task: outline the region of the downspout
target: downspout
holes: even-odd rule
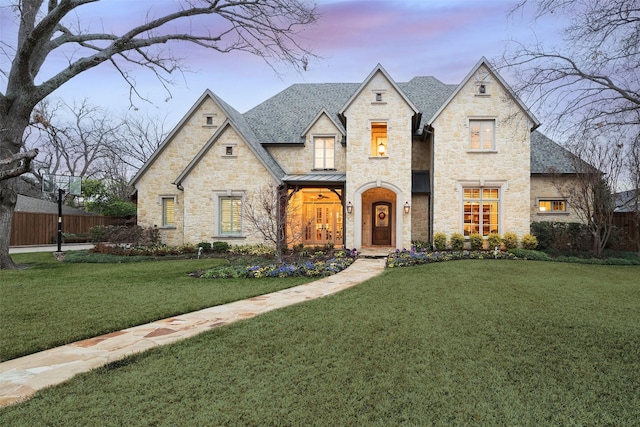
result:
[[[429,205],[428,225],[429,233],[429,241],[432,246],[433,244],[433,237],[434,233],[433,226],[434,220],[433,222],[434,213],[433,209],[434,205],[434,187],[435,147],[435,136],[433,131],[430,127],[425,129],[426,134],[427,134],[431,144],[431,157],[430,161],[431,165],[430,170],[430,182]]]

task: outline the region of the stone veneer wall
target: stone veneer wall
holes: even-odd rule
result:
[[[313,171],[314,161],[314,136],[322,136],[335,137],[335,169],[339,172],[344,172],[346,164],[346,148],[342,144],[342,135],[333,123],[324,113],[313,126],[309,130],[308,134],[304,137],[304,145],[280,147],[271,145],[266,148],[287,173],[294,174],[305,174]]]
[[[345,247],[359,247],[370,243],[370,237],[361,235],[366,226],[361,222],[363,213],[371,209],[371,206],[364,206],[356,192],[370,186],[396,188],[399,193],[394,205],[396,218],[395,237],[396,247],[409,247],[411,240],[411,222],[410,215],[403,215],[399,219],[397,205],[411,199],[411,153],[412,145],[411,124],[412,110],[382,72],[377,72],[367,83],[345,112],[347,119],[347,146],[346,169],[347,174],[346,199],[353,202],[356,207],[354,214],[345,216],[347,232]],[[371,121],[387,121],[388,158],[370,157]],[[375,92],[383,92],[383,102],[376,102]],[[361,240],[357,242],[356,229],[360,230]]]
[[[426,194],[413,194],[411,202],[411,237],[412,241],[420,241],[425,242],[429,241],[429,219],[428,215],[429,211],[429,196]]]
[[[212,99],[207,97],[202,103],[185,121],[184,125],[177,131],[172,139],[140,178],[136,185],[138,193],[137,220],[139,225],[146,227],[159,226],[162,241],[171,245],[179,245],[184,243],[183,227],[184,215],[184,208],[183,193],[172,183],[224,121],[226,117]],[[176,196],[175,214],[176,228],[161,228],[162,214],[161,196]],[[213,117],[213,125],[206,125],[206,118],[209,115]]]
[[[228,128],[218,141],[209,150],[186,178],[183,183],[184,191],[184,209],[185,213],[184,226],[185,243],[223,241],[233,244],[253,244],[264,243],[262,236],[253,231],[243,218],[243,235],[238,237],[220,236],[218,220],[219,216],[217,199],[216,194],[222,196],[232,195],[252,197],[275,180],[237,133],[232,128]],[[225,145],[234,144],[234,156],[225,156]],[[247,207],[243,202],[243,210]]]
[[[537,175],[531,177],[531,193],[530,206],[531,222],[551,221],[556,222],[583,222],[571,205],[567,202],[567,213],[543,213],[539,211],[537,203],[538,199],[544,199],[565,198],[568,193],[569,188],[575,184],[575,177],[568,175],[559,177],[543,176]]]
[[[463,219],[462,190],[463,185],[492,187],[501,186],[500,199],[500,222],[499,233],[513,232],[521,236],[529,232],[530,210],[530,123],[526,116],[498,80],[484,67],[480,67],[438,117],[433,125],[435,130],[433,180],[433,232],[443,232],[448,236],[455,232],[462,232]],[[486,119],[495,119],[495,130],[496,152],[469,152],[469,119]],[[478,89],[479,82],[486,84],[486,94],[480,95]]]

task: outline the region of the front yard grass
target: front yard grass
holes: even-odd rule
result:
[[[0,426],[60,425],[216,425],[511,425],[637,425],[640,415],[640,268],[633,266],[609,266],[491,260],[468,260],[392,269],[371,280],[335,295],[282,309],[199,335],[195,338],[140,354],[79,376],[65,384],[41,391],[27,402],[0,410]]]
[[[28,269],[17,271],[0,270],[0,362],[60,345],[168,317],[275,291],[311,281],[313,278],[289,278],[282,280],[256,280],[244,279],[198,280],[186,275],[191,271],[219,266],[228,262],[218,259],[149,261],[126,263],[69,263],[56,261],[51,253],[13,254],[16,263],[31,265]]]

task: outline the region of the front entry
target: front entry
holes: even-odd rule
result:
[[[391,203],[385,202],[378,202],[373,204],[373,210],[372,215],[373,219],[372,224],[372,245],[389,246],[391,245],[391,223],[392,225],[391,216],[392,211],[391,208]]]

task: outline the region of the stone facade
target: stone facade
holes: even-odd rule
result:
[[[133,181],[137,191],[139,224],[148,227],[159,226],[164,243],[175,245],[205,241],[225,241],[232,244],[263,243],[263,238],[243,219],[242,232],[233,236],[220,234],[220,199],[231,196],[240,198],[246,214],[246,201],[271,184],[288,188],[292,207],[300,218],[301,241],[334,241],[352,249],[376,245],[407,249],[413,241],[429,241],[435,232],[460,233],[465,229],[464,188],[490,188],[499,190],[498,224],[492,225],[498,233],[513,232],[520,237],[529,232],[530,222],[542,220],[577,221],[575,212],[570,209],[562,214],[541,214],[537,204],[540,199],[561,197],[548,175],[531,175],[531,133],[538,123],[484,58],[457,87],[443,84],[434,79],[398,84],[378,65],[360,85],[344,84],[293,87],[280,99],[277,95],[242,116],[208,90],[195,104]],[[334,168],[314,168],[315,138],[334,138]],[[493,124],[493,146],[476,149],[471,147],[470,124],[479,120]],[[162,197],[175,197],[175,227],[162,227]],[[386,209],[390,232],[383,237],[373,226],[377,208]],[[448,98],[440,96],[436,108],[424,100],[430,97],[429,88],[447,94]],[[420,189],[412,189],[414,176],[422,179]],[[331,218],[331,223],[319,221],[321,214]],[[377,150],[378,139],[383,145],[383,153]],[[274,104],[278,99],[291,105]],[[296,113],[305,119],[296,121]]]
[[[455,95],[438,116],[433,125],[434,131],[433,198],[433,232],[443,232],[448,236],[456,232],[462,232],[463,217],[462,196],[463,187],[500,188],[499,233],[512,232],[520,236],[529,232],[530,210],[530,167],[529,122],[524,112],[518,109],[508,91],[486,67],[481,67]],[[475,119],[495,120],[495,149],[483,151],[470,149],[469,121]],[[485,93],[480,95],[478,81],[485,85]]]

